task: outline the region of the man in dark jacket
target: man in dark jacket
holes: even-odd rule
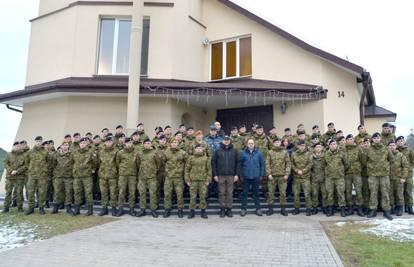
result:
[[[248,192],[251,185],[253,188],[254,199],[256,211],[256,216],[263,216],[260,208],[259,191],[259,186],[260,178],[265,175],[265,163],[264,158],[261,152],[255,147],[255,143],[253,139],[247,139],[247,148],[242,151],[239,156],[239,175],[243,181],[243,186],[242,205],[241,216],[245,216],[247,213],[247,200]]]
[[[212,172],[214,179],[219,185],[219,192],[220,214],[221,219],[226,216],[232,217],[233,191],[233,184],[238,181],[237,171],[238,165],[238,153],[231,143],[230,136],[225,136],[218,150],[217,149],[213,155],[212,162]]]

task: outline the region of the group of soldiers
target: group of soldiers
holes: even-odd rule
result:
[[[306,133],[304,124],[298,125],[295,135],[290,128],[285,128],[283,136],[279,136],[274,126],[266,135],[262,125],[253,124],[249,132],[245,125],[231,127],[230,135],[226,135],[217,121],[210,126],[210,132],[205,135],[191,127],[180,125],[174,134],[171,126],[155,128],[155,138],[150,140],[142,123],[138,124],[136,131],[128,137],[121,125],[117,126],[114,135],[105,127],[98,136],[88,133],[83,137],[79,133],[65,136],[63,141],[56,150],[53,141],[44,141],[41,136],[35,137],[35,145],[30,150],[26,141],[14,142],[12,151],[5,158],[6,180],[6,193],[3,212],[8,212],[14,200],[19,211],[23,211],[24,187],[28,198],[27,216],[32,214],[37,206],[40,214],[45,214],[45,209],[51,202],[53,214],[63,207],[69,215],[75,216],[80,214],[81,205],[86,204],[87,216],[93,215],[94,187],[98,187],[101,197],[101,210],[98,215],[103,216],[111,212],[112,216],[121,216],[125,213],[124,206],[128,201],[130,215],[140,217],[146,215],[148,209],[152,217],[159,217],[157,212],[162,194],[164,199],[164,217],[170,217],[174,192],[179,218],[184,216],[184,190],[188,188],[190,198],[188,218],[193,218],[195,214],[197,195],[199,199],[202,218],[206,218],[207,196],[212,184],[218,181],[212,174],[211,160],[223,142],[239,152],[246,149],[246,143],[252,139],[255,149],[262,153],[265,163],[265,175],[261,177],[263,188],[266,188],[268,207],[266,215],[274,214],[275,193],[278,188],[282,216],[287,216],[286,205],[286,194],[288,185],[291,180],[294,199],[293,215],[300,214],[300,195],[304,195],[307,216],[318,213],[320,208],[327,216],[332,216],[338,208],[342,217],[356,213],[360,216],[375,217],[381,208],[385,217],[392,220],[392,213],[400,217],[404,211],[413,215],[413,182],[414,152],[405,145],[404,137],[395,137],[389,124],[383,124],[381,133],[368,134],[363,124],[358,126],[358,134],[354,136],[335,129],[334,123],[329,123],[327,132],[322,135],[318,126],[313,126],[311,134]],[[238,183],[243,182],[238,165],[233,176]],[[135,211],[136,199],[139,199],[139,212]],[[226,213],[231,216],[231,206]],[[146,202],[149,194],[149,210]]]

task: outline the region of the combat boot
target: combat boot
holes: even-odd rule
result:
[[[327,215],[327,207],[322,207],[322,210],[323,214]]]
[[[412,206],[408,206],[407,209],[407,213],[411,215],[414,215],[413,207]]]
[[[306,208],[306,216],[311,216],[311,209],[310,208]]]
[[[195,217],[195,210],[190,210],[190,212],[188,216],[188,219],[191,219]]]
[[[65,207],[64,203],[60,203],[58,206],[59,211],[60,210],[63,210]]]
[[[300,212],[299,208],[294,208],[293,212],[291,213],[294,215],[298,215]]]
[[[140,210],[137,214],[136,212],[136,217],[142,217],[146,215],[146,210],[144,209],[140,209]]]
[[[17,200],[15,199],[13,199],[11,205],[11,207],[17,207]]]
[[[9,207],[4,207],[4,210],[3,208],[2,213],[8,213],[9,211]]]
[[[284,216],[288,216],[288,213],[286,211],[285,206],[281,206],[281,215]]]
[[[34,208],[30,208],[26,211],[25,215],[30,215],[34,213]]]
[[[52,204],[53,208],[51,214],[57,214],[58,212],[58,205],[55,203]]]
[[[226,212],[227,217],[231,217],[229,218],[233,217],[232,209],[230,208],[229,207],[226,211]]]
[[[269,207],[266,213],[267,216],[270,216],[274,214],[273,206],[271,205],[269,205]]]
[[[205,209],[202,209],[201,212],[201,218],[206,219],[208,218],[207,214]]]
[[[247,211],[246,209],[241,209],[240,216],[244,217],[245,215],[246,217]]]
[[[318,214],[318,209],[319,208],[315,207],[313,208],[312,209],[312,215],[314,215]]]
[[[111,214],[114,218],[117,214],[117,210],[115,206],[112,206],[111,209]],[[121,207],[118,209],[123,209]]]
[[[257,216],[262,216],[263,215],[261,209],[257,209],[255,213]]]
[[[390,214],[393,214],[391,215],[395,214],[395,210],[394,206],[391,206],[390,209]]]
[[[364,217],[365,216],[365,212],[364,214],[363,210],[359,205],[357,208],[357,215],[361,217]]]
[[[153,218],[158,218],[158,214],[157,214],[156,210],[151,210],[151,214]]]
[[[167,218],[170,217],[171,211],[172,210],[169,209],[165,210],[165,211],[163,215],[163,218]]]
[[[404,205],[404,212],[408,213],[408,205]]]
[[[87,208],[88,209],[86,214],[85,215],[85,216],[89,216],[93,215],[93,205],[88,205]]]
[[[330,206],[327,208],[326,215],[328,217],[329,217],[333,216],[334,212],[333,214],[333,210],[332,206]]]
[[[98,216],[103,216],[108,215],[108,208],[106,207],[102,207],[100,213],[99,211]]]
[[[402,216],[403,212],[402,211],[402,206],[396,206],[395,210],[396,216]]]
[[[72,216],[74,216],[74,214],[71,208],[71,205],[69,204],[67,205],[66,206],[66,213]]]
[[[347,212],[346,211],[345,206],[341,206],[343,207],[340,207],[340,213],[341,217],[346,217],[347,216]]]
[[[80,213],[80,206],[78,205],[74,205],[74,213],[73,211],[74,216],[81,214]]]
[[[44,207],[40,207],[39,210],[39,214],[41,215],[45,215],[45,212]]]
[[[116,211],[115,207],[113,207],[114,212],[116,212],[116,217],[121,217],[124,213],[123,209],[124,208],[120,207],[117,212]]]
[[[393,220],[393,217],[391,216],[390,211],[384,211],[383,214],[384,217],[389,220]]]
[[[135,208],[130,208],[129,213],[130,216],[135,216],[136,214],[135,210],[133,209]]]
[[[354,211],[353,206],[348,206],[347,209],[347,213],[346,211],[347,216],[353,215],[354,213]]]
[[[377,216],[377,211],[375,210],[369,210],[368,215],[367,213],[367,218],[373,218]]]
[[[220,216],[220,218],[224,218],[226,214],[225,211],[225,209],[224,208],[220,208],[219,218]]]
[[[183,210],[181,209],[179,209],[178,212],[178,216],[179,218],[183,218],[184,216]]]

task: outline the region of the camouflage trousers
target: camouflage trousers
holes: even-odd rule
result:
[[[157,188],[157,179],[155,178],[151,179],[147,179],[140,177],[139,176],[138,183],[138,188],[140,200],[139,202],[141,210],[142,209],[146,209],[147,205],[147,190],[149,191],[150,203],[150,209],[152,210],[156,210],[157,208],[157,192],[156,194]]]
[[[29,199],[28,203],[30,208],[34,208],[35,206],[35,195],[37,191],[37,193],[39,207],[44,207],[46,204],[46,197],[48,181],[47,178],[39,178],[29,177],[28,182],[28,191]]]
[[[279,192],[279,199],[281,207],[286,205],[286,198],[287,180],[284,179],[283,176],[273,176],[273,180],[268,180],[268,199],[267,201],[269,206],[273,206],[275,202],[275,196],[276,188],[278,188]]]
[[[53,177],[51,176],[48,177],[47,187],[46,200],[47,202],[51,202],[55,200],[53,198],[54,194]]]
[[[105,208],[109,206],[109,204],[113,207],[117,206],[118,198],[118,182],[117,178],[106,178],[100,177],[99,182],[100,189],[101,193],[101,206]]]
[[[390,205],[393,206],[403,206],[404,204],[404,185],[405,184],[401,183],[400,178],[390,178],[390,195],[389,193]]]
[[[389,197],[390,187],[390,180],[388,176],[383,176],[379,177],[370,177],[368,178],[370,193],[370,203],[369,208],[372,210],[377,210],[378,204],[378,191],[380,191],[381,195],[381,206],[384,211],[390,211],[390,201]]]
[[[90,175],[89,177],[82,177],[74,178],[73,184],[74,192],[75,205],[81,205],[82,203],[83,198],[85,198],[86,204],[89,205],[93,205],[93,197],[92,193],[93,183],[93,179]]]
[[[230,175],[231,176],[219,176],[218,179],[219,179],[218,183],[219,195],[219,199],[220,207],[223,208],[232,208],[233,202],[233,198],[234,180],[234,176]]]
[[[207,200],[206,200],[208,188],[207,181],[192,181],[191,183],[190,190],[190,202],[189,206],[190,210],[194,210],[196,208],[196,204],[197,194],[199,197],[200,205],[200,209],[206,209],[207,207]]]
[[[361,205],[365,208],[369,208],[370,195],[369,188],[368,177],[362,177],[362,191],[363,205]]]
[[[409,206],[413,206],[413,194],[412,196],[413,188],[413,179],[412,175],[409,175],[409,176],[404,184],[404,200],[406,205]]]
[[[66,205],[74,203],[73,202],[73,179],[72,177],[68,178],[65,178],[55,177],[53,181],[54,193],[54,203],[59,204],[65,203]]]
[[[182,178],[168,178],[168,176],[165,180],[164,185],[164,207],[167,211],[168,210],[172,209],[172,200],[173,192],[174,190],[177,198],[177,208],[179,209],[183,209],[184,205],[183,195],[184,187],[184,182]]]
[[[25,194],[25,196],[28,201],[28,191],[27,187],[28,177],[27,174],[24,179],[24,183],[22,191],[22,196],[24,200],[24,196]],[[14,189],[12,195],[12,200],[15,201],[17,200],[16,189]],[[23,194],[24,192],[24,195]]]
[[[137,181],[137,176],[120,176],[119,179],[118,183],[119,191],[118,206],[121,207],[125,206],[126,199],[127,193],[128,195],[128,204],[129,208],[134,208],[135,206],[136,195]]]
[[[362,186],[362,180],[361,176],[357,175],[346,175],[345,179],[345,183],[346,201],[347,206],[353,206],[354,204],[352,192],[354,186],[356,193],[355,203],[358,207],[363,205]]]
[[[306,208],[310,208],[312,207],[311,196],[311,190],[310,179],[306,179],[294,177],[293,184],[294,204],[294,208],[300,208],[300,197],[301,189],[303,192],[305,197],[306,207]]]
[[[334,179],[327,177],[326,176],[325,183],[327,194],[327,205],[329,206],[333,206],[334,204],[334,199],[335,191],[337,196],[338,206],[343,208],[346,204],[345,197],[345,178],[338,178]]]
[[[313,178],[311,182],[312,194],[312,205],[315,209],[316,208],[319,206],[319,196],[321,196],[322,200],[322,207],[326,207],[327,205],[327,194],[325,182],[324,180],[313,180]]]
[[[23,206],[23,195],[24,179],[6,179],[6,183],[5,187],[6,193],[5,197],[4,206],[5,208],[9,208],[11,204],[13,191],[15,193],[17,206],[18,208],[22,208]]]
[[[157,175],[157,187],[156,194],[157,206],[158,206],[160,199],[161,195],[161,191],[163,188],[164,183],[165,179],[165,172],[163,171]]]

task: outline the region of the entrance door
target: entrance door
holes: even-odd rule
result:
[[[237,126],[238,128],[241,124],[245,124],[247,128],[247,131],[250,131],[250,128],[253,123],[256,123],[260,125],[263,125],[264,129],[267,133],[273,125],[273,105],[267,106],[262,106],[242,108],[226,109],[221,110],[217,110],[217,119],[222,125],[222,129],[229,135],[232,126]]]

